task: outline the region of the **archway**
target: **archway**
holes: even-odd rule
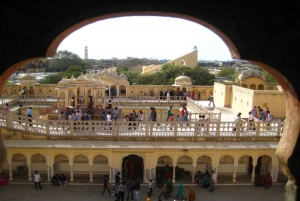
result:
[[[248,155],[244,155],[239,158],[238,163],[236,169],[236,177],[238,182],[242,182],[244,183],[251,182],[252,173],[254,168],[253,169],[252,161],[253,163],[253,159],[252,157]]]
[[[204,155],[199,157],[198,158],[196,164],[195,170],[196,172],[201,171],[203,174],[207,169],[210,172],[212,169],[212,158],[210,156]]]
[[[68,156],[67,156],[63,154],[59,154],[54,157],[53,173],[56,174],[64,173],[67,177],[68,178],[70,178],[70,174],[71,168],[69,163],[69,159]]]
[[[126,86],[122,85],[120,86],[119,87],[119,96],[126,96]]]
[[[28,176],[29,172],[28,173],[29,168],[28,167],[27,160],[26,156],[20,153],[17,153],[12,156],[11,166],[13,174],[13,180],[16,181],[21,181],[28,180]]]
[[[257,161],[257,165],[255,167],[255,175],[260,174],[264,175],[268,173],[269,172],[271,172],[272,166],[272,158],[270,156],[266,155],[261,155],[263,156],[258,157]]]
[[[174,169],[173,164],[173,160],[170,156],[166,155],[162,155],[164,156],[160,156],[157,160],[156,173],[155,178],[160,177],[162,178],[162,182],[165,183],[167,179],[167,177],[169,177],[173,178],[173,171]]]
[[[250,87],[250,89],[256,90],[256,85],[255,84],[251,84]]]
[[[143,158],[137,155],[133,154],[132,154],[123,158],[122,163],[122,168],[123,172],[122,177],[123,175],[123,180],[130,179],[135,179],[141,181],[143,181],[144,169],[144,163]]]
[[[217,181],[220,183],[231,183],[233,181],[234,165],[234,158],[232,156],[226,155],[219,159],[219,166],[217,168],[217,176],[218,174]]]
[[[183,155],[177,159],[177,164],[175,168],[175,180],[182,180],[184,182],[190,182],[192,177],[193,169],[193,160],[190,156],[186,155]]]
[[[84,155],[80,154],[73,158],[73,179],[76,181],[89,182],[90,180],[90,169],[88,157]]]
[[[33,175],[35,171],[38,171],[42,178],[47,178],[48,166],[47,168],[46,160],[45,156],[41,154],[38,153],[31,156],[30,170]]]
[[[92,172],[93,181],[100,182],[102,182],[104,177],[104,175],[109,175],[110,171],[110,167],[108,163],[108,158],[106,156],[99,154],[100,155],[96,155],[93,159]]]

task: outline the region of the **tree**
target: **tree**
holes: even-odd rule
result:
[[[79,66],[83,68],[85,68],[85,64],[83,59],[81,59],[78,55],[73,53],[66,50],[62,51],[61,49],[60,51],[58,51],[54,58],[51,59],[49,63],[49,70],[53,72],[61,72],[67,70],[68,67],[71,66]]]
[[[263,71],[263,75],[265,76],[267,84],[268,83],[278,83],[278,81],[266,71],[264,69]]]
[[[219,71],[218,76],[223,77],[227,77],[232,75],[235,74],[235,68],[229,67],[225,68],[223,68]]]

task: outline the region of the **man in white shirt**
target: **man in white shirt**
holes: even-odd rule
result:
[[[26,112],[26,116],[29,117],[33,117],[33,112],[31,107],[30,106]],[[33,122],[32,121],[32,119],[30,118],[28,118],[28,122]],[[29,126],[33,126],[31,125],[33,124],[29,123]]]
[[[209,192],[213,192],[214,190],[214,184],[216,181],[217,177],[215,173],[214,174],[214,170],[211,170],[212,175],[211,178],[211,187],[209,191]]]
[[[33,178],[35,186],[36,191],[38,189],[37,186],[38,184],[39,186],[39,187],[42,191],[41,183],[40,185],[41,177],[39,173],[38,175],[38,171],[35,171],[35,175],[34,173]]]

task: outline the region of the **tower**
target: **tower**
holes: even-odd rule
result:
[[[85,47],[85,51],[84,58],[85,60],[88,59],[88,49],[86,45]]]

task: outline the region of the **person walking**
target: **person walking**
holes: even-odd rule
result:
[[[120,180],[121,180],[120,176],[120,172],[118,172],[115,176],[115,184],[112,190],[112,194],[116,193],[115,192],[115,188],[118,186],[116,185],[120,185]]]
[[[196,197],[195,192],[193,188],[194,187],[190,187],[189,191],[188,192],[188,201],[196,201]]]
[[[213,192],[214,190],[214,184],[217,178],[216,174],[215,174],[214,170],[211,170],[212,175],[211,176],[211,186],[209,192]]]
[[[171,115],[172,106],[170,106],[167,111],[167,115],[166,122],[168,121]]]
[[[19,122],[19,124],[22,124],[21,120],[23,119],[21,118],[22,112],[22,106],[24,105],[19,105],[17,112],[18,111],[19,118],[18,116]]]
[[[153,188],[153,182],[151,178],[149,181],[148,187],[149,185],[149,190],[148,195],[152,196]]]
[[[134,187],[133,182],[134,181],[130,180],[129,181],[128,180],[126,184],[125,184],[127,191],[126,201],[129,201],[129,196],[130,198],[130,199],[134,200],[133,196],[134,194]]]
[[[210,92],[209,101],[208,107],[209,105],[210,107],[211,102],[214,108],[215,107],[214,100],[214,98],[212,92]]]
[[[41,177],[39,173],[37,172],[39,171],[35,171],[35,175],[34,173],[33,178],[35,186],[36,191],[38,188],[37,186],[39,186],[39,187],[42,191],[41,182],[40,184],[41,180]]]
[[[178,185],[178,187],[177,194],[176,194],[174,199],[176,199],[180,196],[183,201],[184,199],[184,190],[183,185],[181,181],[182,180],[179,180]]]
[[[140,201],[139,198],[140,184],[139,182],[134,179],[133,178],[134,191],[135,195],[135,199],[136,201]]]
[[[106,192],[106,189],[111,197],[112,195],[110,191],[109,186],[111,185],[108,180],[108,175],[105,175],[103,182],[104,185],[103,190],[101,196],[101,197],[105,197],[104,194],[105,190]]]
[[[26,112],[27,117],[33,117],[33,112],[31,107],[30,106]],[[28,122],[33,122],[32,121],[32,119],[30,118],[28,118]],[[29,126],[33,126],[31,125],[33,124],[29,123]]]

